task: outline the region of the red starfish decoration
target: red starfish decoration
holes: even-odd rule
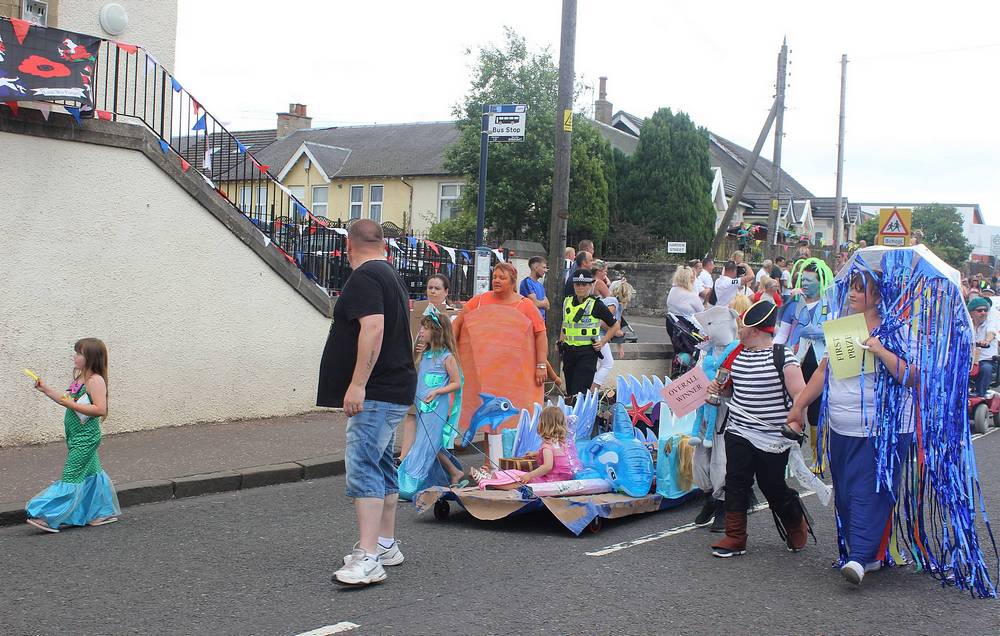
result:
[[[653,406],[653,401],[642,405],[638,404],[634,394],[631,397],[632,408],[626,410],[631,420],[633,427],[640,421],[644,422],[648,426],[652,427],[652,423],[650,419],[646,414],[646,411]]]

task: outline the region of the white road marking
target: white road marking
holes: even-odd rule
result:
[[[689,523],[632,540],[608,546],[596,551],[584,553],[588,556],[603,556],[650,542],[681,534],[699,528],[693,523]],[[763,510],[768,509],[768,503],[763,503],[753,507],[753,512],[757,512]],[[800,493],[800,497],[806,497],[816,494],[811,491]]]
[[[588,556],[603,556],[650,542],[666,538],[694,530],[699,527],[692,523],[689,523],[632,540],[611,545],[596,551],[584,553]],[[980,434],[973,434],[971,438],[973,441],[1000,431],[1000,428],[992,427],[986,433]],[[768,504],[764,503],[755,507],[754,511],[760,511],[768,508]],[[816,494],[812,491],[800,494],[803,497]]]
[[[302,633],[296,636],[326,636],[346,632],[359,628],[360,625],[350,622],[345,621],[335,624],[322,627],[306,632]]]

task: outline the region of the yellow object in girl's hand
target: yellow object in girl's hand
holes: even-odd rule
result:
[[[29,369],[23,368],[23,373],[30,378],[36,383],[40,381],[40,377],[36,373]]]

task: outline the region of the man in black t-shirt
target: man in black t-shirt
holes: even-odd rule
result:
[[[385,245],[381,227],[371,220],[361,219],[352,224],[348,232],[347,249],[352,272],[334,307],[334,319],[321,360],[317,406],[342,407],[348,416],[345,455],[347,496],[354,499],[360,534],[360,541],[333,578],[336,583],[361,586],[385,580],[384,567],[401,564],[404,558],[394,538],[395,515],[398,498],[397,471],[393,460],[394,432],[415,398],[416,380],[410,333],[407,289],[401,277],[385,259]]]

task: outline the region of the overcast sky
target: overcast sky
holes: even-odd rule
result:
[[[897,1],[835,2],[716,2],[633,0],[579,0],[575,73],[592,88],[575,107],[591,113],[599,76],[608,76],[608,99],[619,109],[644,117],[663,106],[688,112],[697,124],[749,148],[754,144],[773,97],[777,55],[784,35],[789,39],[790,67],[782,167],[818,196],[834,196],[841,54],[848,54],[844,193],[852,201],[981,203],[988,223],[1000,224],[1000,126],[997,122],[1000,60],[1000,3]],[[558,0],[337,2],[306,0],[278,4],[239,0],[179,0],[176,76],[194,96],[234,129],[274,127],[275,113],[294,101],[307,104],[316,126],[452,119],[450,111],[468,89],[472,59],[464,51],[501,41],[505,24],[527,38],[532,48],[550,47],[557,59],[561,4]],[[773,141],[768,141],[764,155],[770,157]]]

